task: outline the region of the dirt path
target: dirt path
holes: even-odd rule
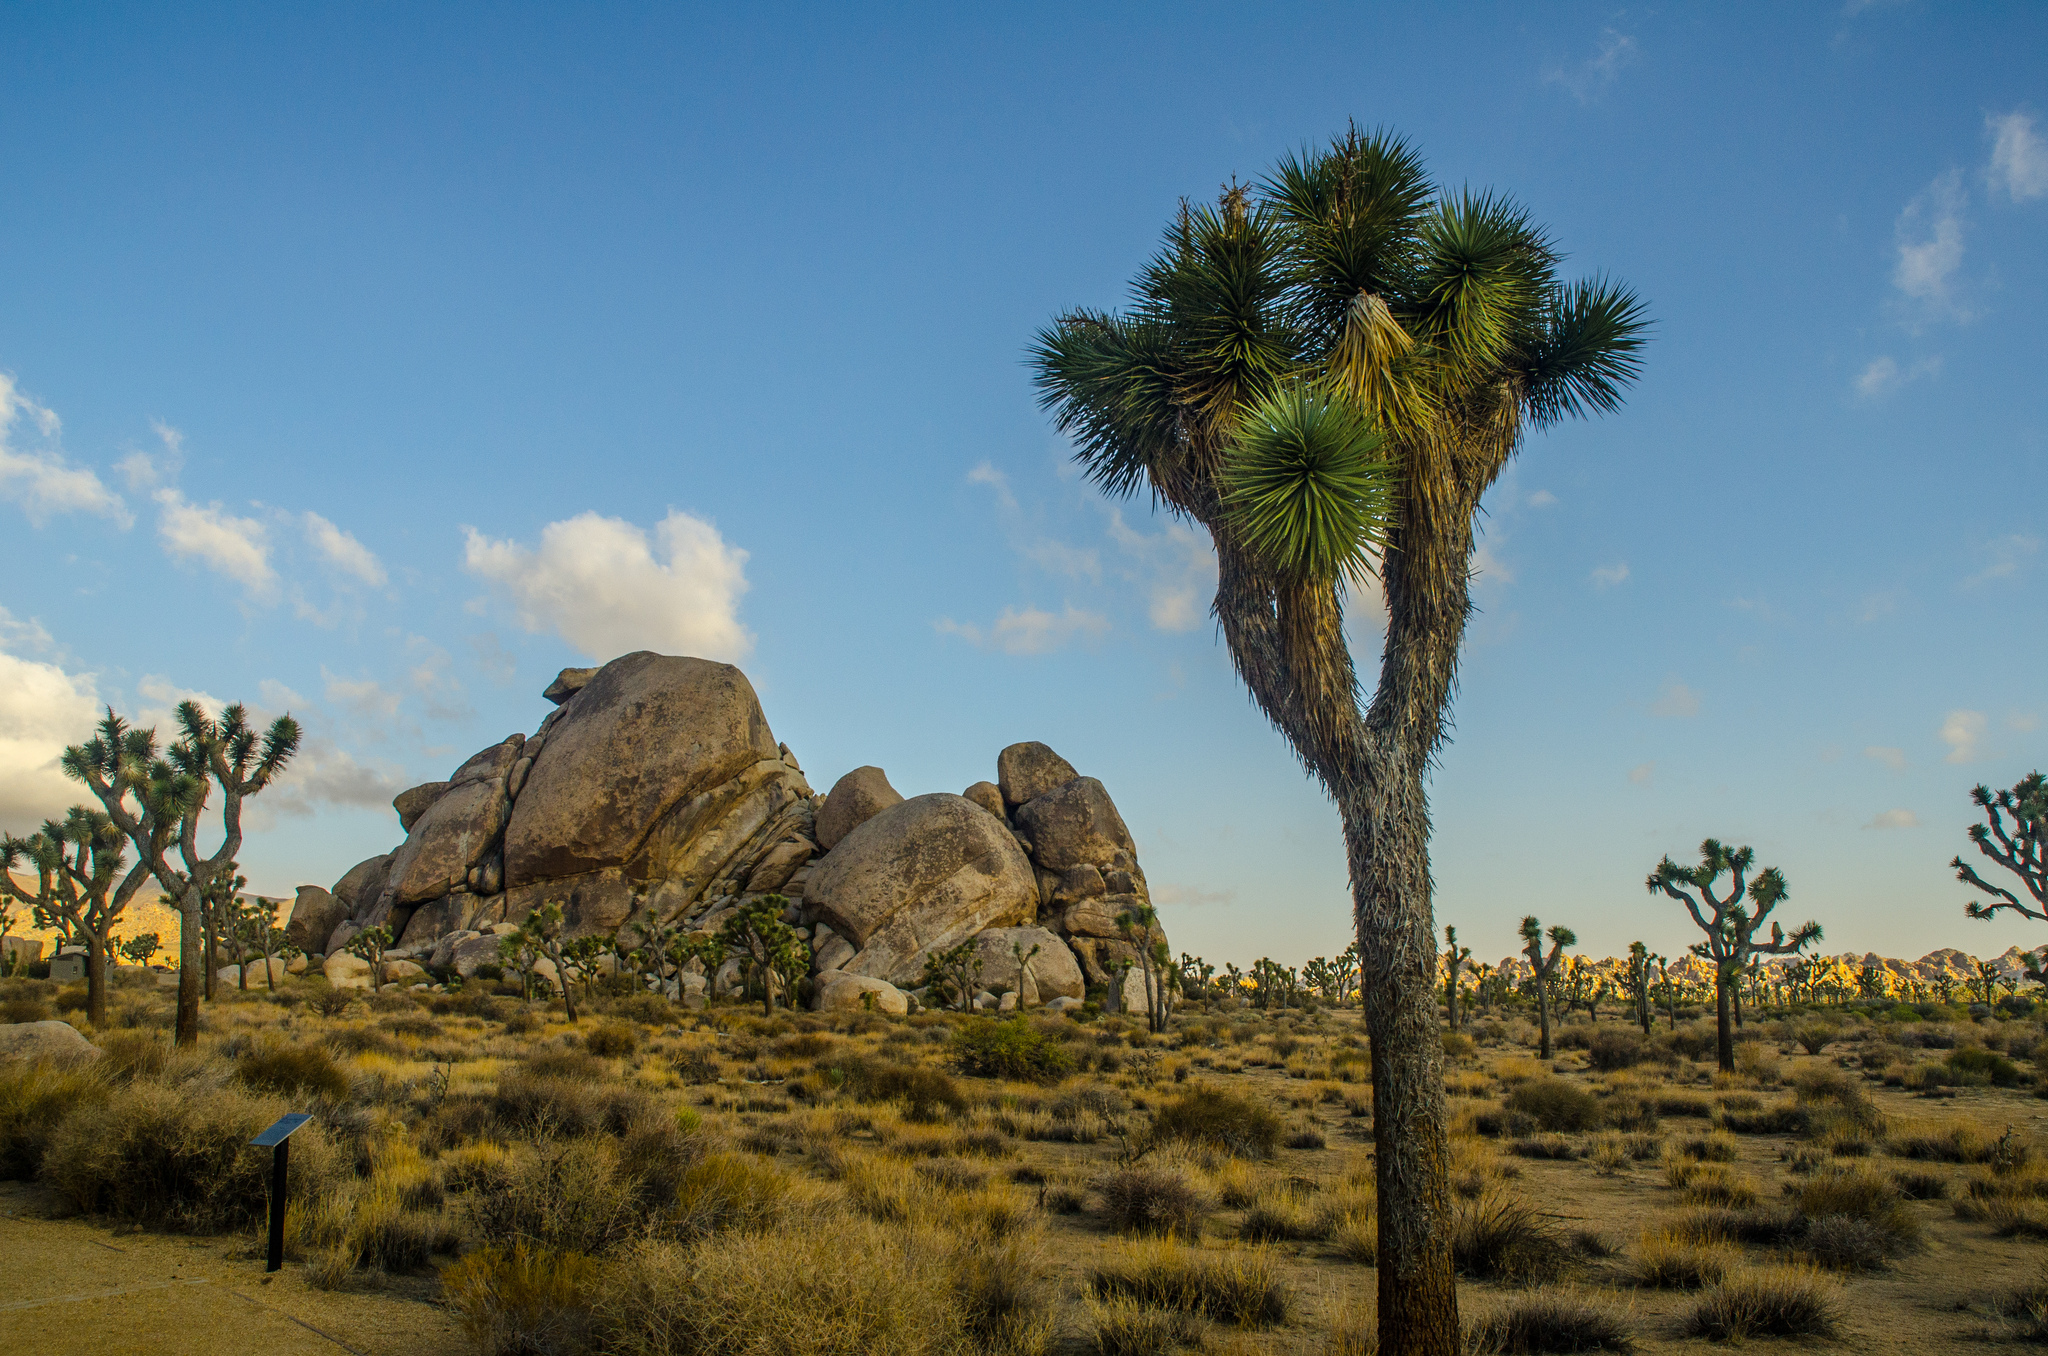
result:
[[[15,1356],[166,1356],[192,1352],[234,1352],[254,1356],[463,1356],[473,1351],[447,1312],[431,1300],[433,1281],[407,1281],[380,1291],[324,1292],[306,1285],[301,1268],[290,1264],[268,1278],[246,1238],[195,1238],[110,1231],[100,1224],[45,1216],[40,1193],[21,1183],[0,1183],[0,1351]]]

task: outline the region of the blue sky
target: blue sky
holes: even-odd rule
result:
[[[1023,350],[1063,307],[1118,304],[1176,205],[1357,121],[1409,135],[1443,182],[1511,192],[1552,228],[1576,269],[1614,273],[1640,290],[1658,324],[1644,377],[1619,415],[1535,436],[1488,503],[1475,617],[1447,751],[1433,784],[1438,911],[1484,957],[1507,953],[1522,913],[1572,925],[1592,951],[1684,945],[1683,917],[1642,889],[1650,866],[1712,834],[1754,844],[1840,951],[1998,950],[2048,940],[2048,925],[1967,923],[1945,862],[1964,845],[1968,788],[2048,765],[2043,525],[2048,332],[2048,9],[1859,3],[1696,7],[1526,6],[652,7],[0,8],[0,414],[0,823],[19,832],[72,799],[48,761],[103,702],[148,715],[192,691],[298,714],[312,737],[295,777],[260,801],[244,866],[259,890],[326,881],[398,838],[389,795],[540,719],[554,670],[639,647],[736,659],[817,786],[873,761],[908,795],[986,778],[1005,743],[1040,738],[1107,783],[1132,826],[1176,943],[1214,958],[1299,960],[1345,946],[1349,909],[1335,816],[1241,692],[1207,615],[1210,556],[1187,527],[1089,490],[1034,402]],[[1377,656],[1369,599],[1354,610],[1359,650]]]

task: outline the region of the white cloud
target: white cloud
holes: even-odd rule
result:
[[[1556,496],[1548,490],[1538,490],[1531,494],[1526,501],[1529,507],[1538,508],[1553,506],[1559,502]]]
[[[1033,655],[1051,652],[1076,639],[1100,637],[1111,628],[1105,616],[1067,605],[1059,615],[1031,606],[1021,609],[1006,607],[993,625],[986,629],[944,618],[934,624],[939,633],[959,636],[976,647],[1016,655]]]
[[[1515,576],[1513,569],[1494,553],[1488,543],[1481,541],[1476,544],[1470,557],[1469,575],[1475,585],[1482,583],[1504,585],[1514,582]]]
[[[134,723],[140,727],[152,727],[158,730],[160,745],[169,743],[177,734],[176,707],[187,700],[194,701],[212,716],[218,717],[229,703],[203,690],[182,688],[161,675],[145,674],[137,683],[137,694],[143,703],[135,714]]]
[[[65,747],[89,739],[101,710],[95,675],[69,673],[57,664],[29,659],[7,651],[26,643],[42,649],[48,638],[37,623],[17,624],[0,608],[8,627],[0,632],[0,670],[0,829],[21,835],[36,830],[46,818],[61,818],[66,806],[90,799],[84,788],[64,775],[58,762]]]
[[[71,465],[55,443],[61,424],[55,413],[21,393],[10,375],[0,372],[0,496],[18,502],[31,523],[40,528],[54,515],[82,511],[110,518],[126,529],[134,520],[124,501],[104,484],[92,469]],[[25,450],[15,446],[15,425],[26,416],[45,444],[39,449]]]
[[[174,479],[183,466],[183,436],[180,431],[160,420],[152,420],[151,425],[164,449],[157,455],[137,450],[116,464],[132,491],[142,492]]]
[[[1902,770],[1906,765],[1906,755],[1902,749],[1885,746],[1867,746],[1863,751],[1864,757],[1882,763],[1893,771]]]
[[[1896,226],[1897,255],[1892,282],[1906,296],[1933,313],[1959,319],[1967,318],[1953,296],[1953,281],[1963,259],[1963,194],[1960,171],[1951,171],[1937,178],[1902,211]]]
[[[2048,144],[2035,132],[2033,117],[2016,111],[1987,117],[1987,128],[1995,135],[1988,175],[1994,189],[2003,189],[2015,203],[2048,195]]]
[[[1052,538],[1043,538],[1023,548],[1024,555],[1041,568],[1052,574],[1099,583],[1101,578],[1100,552],[1092,548],[1077,547]]]
[[[968,474],[967,479],[969,483],[989,486],[995,492],[999,502],[1005,510],[1015,510],[1018,504],[1011,490],[1007,476],[985,460],[975,466]]]
[[[1688,718],[1696,716],[1699,712],[1701,703],[1698,694],[1683,683],[1674,678],[1666,681],[1660,690],[1658,698],[1649,708],[1652,715],[1670,718]]]
[[[1874,399],[1917,381],[1938,375],[1942,369],[1943,361],[1939,355],[1919,359],[1903,369],[1891,356],[1881,356],[1873,360],[1854,380],[1853,384],[1859,396],[1866,399]]]
[[[1982,712],[1959,709],[1947,713],[1938,735],[1951,748],[1944,761],[1954,764],[1966,763],[1978,756],[1980,743],[1986,731],[1986,716]]]
[[[1138,581],[1146,591],[1149,621],[1156,630],[1179,633],[1196,628],[1205,616],[1208,600],[1214,596],[1218,568],[1209,534],[1174,520],[1165,520],[1159,533],[1147,535],[1126,524],[1119,510],[1112,510],[1108,530],[1112,541],[1130,558],[1135,568],[1129,577]]]
[[[1878,814],[1870,821],[1861,827],[1866,830],[1878,830],[1907,829],[1919,826],[1917,815],[1912,811],[1907,809],[1891,809]]]
[[[1617,562],[1613,564],[1598,566],[1591,573],[1590,577],[1596,588],[1604,590],[1618,585],[1626,581],[1630,576],[1630,567],[1624,562]]]
[[[358,719],[385,722],[395,719],[402,699],[402,694],[392,691],[373,679],[351,679],[332,673],[323,665],[321,669],[326,700]]]
[[[257,519],[236,517],[217,502],[204,506],[190,503],[176,487],[157,490],[152,497],[160,505],[159,534],[168,552],[176,559],[195,559],[215,572],[240,583],[251,601],[274,602],[278,592],[278,578],[270,563],[269,532]]]
[[[1654,760],[1637,765],[1628,772],[1628,780],[1634,785],[1650,785],[1653,779],[1655,767]]]
[[[316,552],[333,567],[373,587],[382,586],[387,580],[387,574],[379,559],[353,536],[317,513],[308,511],[303,514],[304,525]]]
[[[1594,55],[1572,67],[1554,66],[1544,72],[1544,82],[1558,85],[1568,90],[1580,103],[1588,103],[1616,81],[1621,70],[1633,62],[1639,54],[1638,45],[1633,37],[1610,28],[1603,30]]]
[[[408,682],[429,718],[437,720],[462,720],[476,715],[473,706],[468,702],[465,684],[452,673],[453,659],[448,652],[424,637],[412,635],[407,642],[407,649],[414,662],[408,674]]]
[[[266,793],[250,802],[250,828],[255,831],[266,827],[277,817],[309,818],[323,806],[364,809],[384,809],[408,783],[391,768],[364,764],[329,737],[307,736],[283,776]]]
[[[2007,726],[2014,731],[2024,733],[2031,732],[2039,727],[2040,719],[2037,714],[2030,712],[2015,712],[2007,717]]]
[[[1984,584],[1997,579],[2008,578],[2018,573],[2023,564],[2039,550],[2040,542],[2038,538],[2022,534],[2011,534],[1991,540],[1983,548],[1992,561],[1985,569],[1965,580],[1966,585]]]
[[[739,597],[749,588],[743,572],[749,553],[725,543],[713,524],[674,509],[655,527],[652,546],[647,532],[630,522],[589,512],[544,527],[537,550],[509,541],[494,541],[466,527],[465,569],[499,588],[512,601],[520,624],[529,632],[551,630],[589,657],[604,661],[641,648],[737,662],[751,651],[754,636],[737,619]]]

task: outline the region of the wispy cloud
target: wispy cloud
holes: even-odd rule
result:
[[[1895,227],[1896,257],[1892,278],[1894,286],[1925,316],[1961,320],[1969,317],[1955,295],[1955,281],[1964,256],[1964,195],[1961,170],[1951,170],[1932,181],[1902,212]]]
[[[1675,678],[1667,680],[1660,690],[1658,697],[1649,708],[1653,716],[1668,718],[1690,718],[1698,715],[1701,707],[1700,697],[1694,690]]]
[[[1603,590],[1617,586],[1628,580],[1630,576],[1630,568],[1624,561],[1598,566],[1591,571],[1590,579],[1596,588]]]
[[[307,510],[302,516],[305,530],[317,554],[338,571],[374,588],[387,583],[387,572],[378,557],[353,536],[319,514]]]
[[[2048,196],[2048,144],[2036,133],[2033,116],[2016,111],[1987,117],[1987,129],[1993,134],[1994,143],[1987,177],[1994,190],[2003,190],[2015,203]]]
[[[1866,830],[1881,830],[1910,829],[1918,826],[1920,822],[1913,811],[1901,808],[1883,811],[1861,827]]]
[[[1893,771],[1902,770],[1906,765],[1906,756],[1903,750],[1895,747],[1873,745],[1865,747],[1863,751],[1864,757],[1881,763]]]
[[[1526,501],[1527,505],[1532,508],[1540,508],[1552,506],[1559,502],[1557,496],[1548,490],[1537,490],[1529,495]]]
[[[248,600],[267,604],[277,600],[279,578],[271,563],[268,531],[259,520],[237,516],[216,501],[203,506],[189,502],[178,489],[166,486],[152,495],[160,509],[158,532],[166,550],[176,560],[195,560],[210,570],[240,584]]]
[[[993,490],[1003,508],[1014,511],[1018,503],[1010,488],[1007,475],[993,467],[991,462],[984,460],[975,466],[968,474],[967,479],[970,484],[986,485]]]
[[[941,634],[954,635],[979,648],[1014,655],[1038,655],[1052,652],[1075,640],[1097,638],[1111,630],[1109,619],[1101,614],[1080,609],[1069,604],[1058,614],[1032,606],[1006,607],[993,624],[986,628],[942,617],[934,626]]]
[[[1207,534],[1174,520],[1165,520],[1158,533],[1146,534],[1126,524],[1120,510],[1112,510],[1108,528],[1111,541],[1119,547],[1132,567],[1125,574],[1146,592],[1148,617],[1155,630],[1180,633],[1197,627],[1206,613],[1206,601],[1213,596],[1217,572],[1213,546]]]
[[[1593,54],[1584,60],[1569,66],[1560,64],[1546,69],[1543,74],[1544,81],[1564,88],[1583,104],[1591,103],[1616,82],[1621,71],[1639,58],[1640,50],[1635,38],[1612,28],[1603,29]]]
[[[18,503],[32,524],[40,528],[56,515],[81,512],[107,517],[125,529],[133,524],[133,517],[122,498],[106,486],[92,469],[71,464],[57,443],[62,424],[55,412],[22,394],[11,375],[0,373],[0,496]],[[41,446],[25,448],[17,445],[17,425],[31,425]]]
[[[1939,738],[1950,747],[1944,761],[1953,764],[1968,763],[1979,755],[1981,743],[1988,727],[1985,713],[1973,710],[1959,709],[1948,712],[1939,731]]]
[[[1887,355],[1876,358],[1858,374],[1853,383],[1858,395],[1865,399],[1874,399],[1917,381],[1936,376],[1942,371],[1943,361],[1939,355],[1920,358],[1903,368],[1894,358]]]
[[[2041,544],[2039,538],[2023,534],[2008,534],[1988,541],[1981,550],[1991,562],[1983,569],[1965,580],[1966,585],[1979,585],[2015,576],[2039,550]]]

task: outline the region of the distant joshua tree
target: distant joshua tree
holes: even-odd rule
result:
[[[1546,1061],[1552,1057],[1550,984],[1553,973],[1557,970],[1561,954],[1565,949],[1576,945],[1576,935],[1571,929],[1554,925],[1547,931],[1551,946],[1546,960],[1542,945],[1545,934],[1537,917],[1530,915],[1523,920],[1519,933],[1525,942],[1525,952],[1532,970],[1538,1003],[1540,1028],[1540,1057]]]
[[[1707,939],[1689,948],[1715,965],[1717,1021],[1717,1062],[1721,1072],[1734,1072],[1731,993],[1746,968],[1755,956],[1795,954],[1823,937],[1821,924],[1809,920],[1788,937],[1777,923],[1771,925],[1769,942],[1757,941],[1756,934],[1774,908],[1789,895],[1784,875],[1775,867],[1768,867],[1749,878],[1755,855],[1751,847],[1731,848],[1710,837],[1701,844],[1701,865],[1681,868],[1667,854],[1647,879],[1647,889],[1683,903]],[[1716,895],[1714,886],[1726,875],[1726,892]]]
[[[37,926],[58,929],[64,939],[85,944],[87,955],[87,1017],[96,1029],[106,1025],[106,968],[116,926],[131,899],[149,878],[148,866],[140,863],[124,872],[127,839],[106,814],[75,805],[63,821],[47,821],[41,830],[24,839],[8,835],[0,839],[0,895],[28,904]],[[16,864],[23,861],[37,873],[35,893],[24,892],[11,876]]]
[[[1971,825],[1967,833],[1982,855],[2017,877],[2033,902],[2027,903],[2011,890],[1985,880],[1958,856],[1951,863],[1958,880],[1992,897],[1993,902],[1970,901],[1964,908],[1968,917],[1988,920],[2006,908],[2035,921],[2048,921],[2048,780],[2037,770],[2009,789],[1996,792],[1981,784],[1972,790],[1971,799],[1984,811],[1986,822]]]
[[[1470,947],[1461,948],[1458,944],[1455,927],[1447,924],[1444,930],[1447,949],[1443,960],[1447,976],[1447,1020],[1449,1029],[1455,1031],[1459,1029],[1459,982],[1462,969],[1471,957]]]

